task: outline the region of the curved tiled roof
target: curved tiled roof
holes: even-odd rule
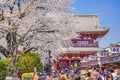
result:
[[[100,24],[98,15],[75,15],[75,19],[74,20],[78,23],[74,25],[77,26],[80,30],[80,32],[86,32],[87,30],[87,32],[91,31],[95,31],[93,32],[98,31],[106,31],[110,29],[103,27],[101,27],[101,24]]]

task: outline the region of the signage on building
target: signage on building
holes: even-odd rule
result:
[[[100,57],[105,57],[109,56],[109,52],[107,51],[104,51],[100,52],[99,58]]]
[[[98,57],[94,55],[90,55],[89,58],[89,60],[97,60]]]
[[[77,41],[77,44],[80,45],[88,45],[90,43],[87,41]]]
[[[76,46],[80,47],[83,46],[81,47],[86,46],[91,46],[93,44],[92,41],[88,40],[79,40],[77,41],[72,43],[72,46]]]
[[[111,53],[120,53],[120,47],[111,47]]]
[[[101,64],[112,63],[119,62],[120,60],[120,55],[112,57],[110,57],[106,58],[101,60]]]
[[[74,39],[70,40],[72,41],[72,46],[75,47],[88,47],[95,46],[93,47],[97,46],[96,47],[98,46],[98,42],[96,41],[97,42],[92,41],[94,40],[92,39],[88,37],[89,38],[86,37],[82,39]]]

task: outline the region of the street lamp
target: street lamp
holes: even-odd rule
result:
[[[48,72],[51,73],[51,64],[50,60],[51,56],[51,51],[49,49],[48,54],[49,57],[48,58],[49,62],[48,67]]]

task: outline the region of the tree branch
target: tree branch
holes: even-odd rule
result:
[[[0,53],[4,55],[6,57],[10,56],[9,55],[9,51],[1,45],[0,46]]]
[[[54,33],[56,31],[52,30],[39,30],[36,32],[45,33]]]
[[[28,48],[23,52],[25,53],[29,52],[34,49],[37,50],[37,48],[33,47],[32,48]]]

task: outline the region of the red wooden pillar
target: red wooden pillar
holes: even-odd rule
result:
[[[56,60],[55,63],[56,70],[58,70],[58,62]]]
[[[58,62],[56,60],[54,63],[54,67],[55,67],[57,71],[58,69]]]
[[[71,59],[69,59],[69,70],[71,70]]]

